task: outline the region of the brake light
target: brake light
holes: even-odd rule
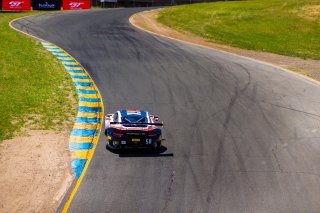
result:
[[[115,133],[112,133],[113,136],[117,138],[121,138],[124,134],[120,133],[113,132]]]
[[[156,137],[157,135],[158,134],[151,133],[147,135],[150,137]]]

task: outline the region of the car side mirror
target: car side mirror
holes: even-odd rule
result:
[[[158,122],[159,121],[159,117],[158,116],[154,116],[153,120],[154,118],[154,121]]]

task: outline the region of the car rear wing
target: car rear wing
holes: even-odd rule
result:
[[[161,122],[162,123],[155,123],[139,122],[129,122],[131,123],[123,122],[110,122],[110,124],[117,124],[132,125],[151,125],[158,126],[162,126],[165,125]]]

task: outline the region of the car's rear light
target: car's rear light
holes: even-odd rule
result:
[[[117,138],[121,138],[124,134],[120,133],[113,132],[115,133],[112,133],[113,136]]]
[[[150,133],[146,135],[149,137],[156,137],[157,135],[158,134]]]

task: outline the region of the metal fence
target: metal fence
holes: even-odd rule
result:
[[[215,2],[220,0],[92,0],[92,4],[93,6],[104,7],[143,7],[164,6],[168,6],[175,5],[189,4],[207,2]]]

